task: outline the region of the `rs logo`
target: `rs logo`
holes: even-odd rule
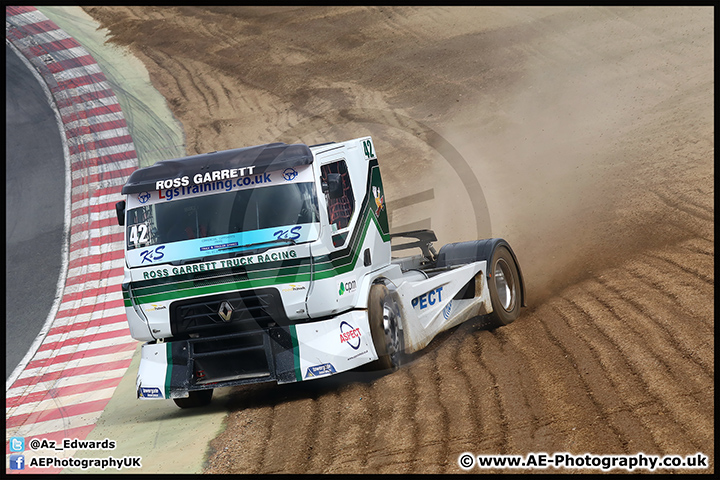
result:
[[[146,263],[144,262],[152,263],[160,260],[164,257],[164,253],[162,251],[166,246],[161,246],[154,249],[145,250],[140,253],[141,259],[141,263]]]

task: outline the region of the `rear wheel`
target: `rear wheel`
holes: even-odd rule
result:
[[[213,389],[207,389],[201,390],[190,391],[188,397],[184,398],[173,398],[173,400],[178,407],[183,408],[193,408],[205,406],[211,403],[213,393]]]
[[[519,273],[513,257],[506,247],[500,246],[494,251],[489,267],[488,281],[493,310],[489,317],[495,327],[507,325],[519,317],[521,305],[520,294],[521,289]]]
[[[379,359],[372,365],[379,370],[395,370],[401,365],[404,349],[404,339],[402,329],[402,325],[399,308],[386,286],[381,284],[376,284],[371,287],[368,304],[369,321],[373,342]]]

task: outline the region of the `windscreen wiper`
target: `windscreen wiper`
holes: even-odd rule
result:
[[[217,250],[223,252],[240,248],[245,249],[239,252],[234,252],[233,257],[243,255],[249,251],[253,250],[253,247],[257,247],[271,243],[276,242],[281,242],[292,245],[296,245],[297,243],[294,239],[288,238],[278,238],[270,240],[247,245],[228,247]],[[269,246],[266,248],[270,248]]]

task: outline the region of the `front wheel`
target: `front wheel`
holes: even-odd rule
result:
[[[489,317],[494,327],[508,325],[518,318],[521,306],[520,293],[520,279],[517,266],[512,255],[506,247],[500,246],[494,252],[488,268],[488,281],[493,310]]]
[[[173,400],[178,407],[183,408],[195,408],[205,406],[211,403],[213,393],[213,389],[207,389],[203,390],[199,390],[189,391],[189,396],[185,398],[173,398]]]
[[[381,284],[371,286],[368,303],[368,309],[369,321],[373,342],[379,359],[371,365],[379,370],[395,370],[401,365],[404,349],[404,340],[399,307],[386,286]]]

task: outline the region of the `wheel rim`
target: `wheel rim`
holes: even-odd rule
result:
[[[397,315],[392,305],[386,301],[383,305],[383,326],[387,347],[387,352],[389,356],[394,356],[402,350],[401,340],[397,325]]]
[[[500,304],[505,311],[511,311],[515,308],[516,298],[515,283],[512,271],[506,261],[502,258],[499,258],[495,265],[494,274],[494,281]]]

